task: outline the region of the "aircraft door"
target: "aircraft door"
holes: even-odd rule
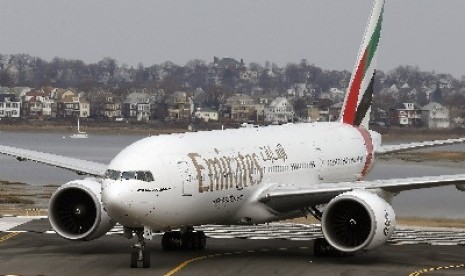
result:
[[[315,164],[317,172],[317,181],[323,181],[324,179],[325,171],[324,173],[325,168],[324,164],[322,148],[321,145],[317,145],[315,142],[313,145],[313,150],[315,154]]]
[[[192,180],[192,175],[190,172],[188,163],[185,161],[178,161],[177,165],[179,170],[182,182],[182,195],[185,196],[192,196],[195,188],[194,187],[193,178]]]

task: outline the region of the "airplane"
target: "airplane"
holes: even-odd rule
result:
[[[373,165],[375,156],[410,149],[465,142],[465,138],[390,145],[383,145],[380,134],[369,129],[368,121],[372,99],[375,68],[385,1],[375,0],[342,109],[339,121],[277,125],[254,128],[243,128],[153,136],[140,140],[125,148],[108,164],[104,164],[0,145],[0,153],[16,157],[19,161],[29,160],[70,170],[89,177],[68,182],[58,188],[50,199],[48,214],[51,225],[58,235],[73,241],[89,241],[103,236],[117,223],[122,224],[125,238],[137,237],[130,263],[131,267],[150,267],[150,253],[145,248],[145,240],[151,240],[154,232],[164,232],[161,243],[164,250],[192,250],[206,248],[206,238],[202,231],[195,231],[196,226],[208,224],[231,225],[252,225],[311,215],[320,220],[324,238],[314,240],[314,252],[316,256],[353,254],[378,248],[392,236],[396,224],[395,213],[391,205],[391,199],[401,191],[455,184],[458,190],[465,191],[465,175],[450,175],[369,181],[362,181]]]

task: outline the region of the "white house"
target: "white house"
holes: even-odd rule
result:
[[[0,118],[4,117],[19,118],[20,116],[20,112],[21,104],[20,100],[18,100],[14,94],[0,94]]]
[[[294,109],[291,103],[284,97],[277,97],[265,108],[264,113],[266,123],[287,123],[292,121],[294,116]]]
[[[204,109],[199,109],[194,112],[194,116],[197,118],[204,120],[205,122],[212,121],[218,121],[219,117],[219,115],[218,111],[206,108],[202,108]]]
[[[86,118],[90,116],[90,103],[85,99],[81,97],[78,98],[79,104],[79,117],[84,118]]]
[[[432,102],[422,107],[422,119],[425,125],[429,128],[450,128],[450,122],[449,109],[436,102]]]
[[[146,121],[150,120],[152,111],[152,101],[151,96],[146,93],[140,92],[134,92],[129,94],[126,99],[123,103],[123,110],[122,112],[125,118],[134,118],[138,121]]]

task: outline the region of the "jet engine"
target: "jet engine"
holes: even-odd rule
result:
[[[96,179],[89,178],[82,180],[77,180],[71,181],[63,185],[52,195],[49,205],[49,220],[54,230],[61,236],[67,239],[74,240],[92,240],[102,236],[114,227],[115,223],[108,215],[102,206],[101,199],[101,183]]]
[[[385,243],[393,235],[395,224],[395,214],[391,206],[384,199],[373,193],[362,190],[356,190],[344,193],[332,199],[324,210],[321,222],[324,236],[328,243],[337,250],[346,253],[355,253],[364,250],[369,250],[377,247]]]

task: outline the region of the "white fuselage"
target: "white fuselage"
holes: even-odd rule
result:
[[[309,187],[315,184],[358,180],[366,173],[371,165],[372,155],[372,141],[368,131],[339,123],[318,123],[316,124],[301,124],[165,135],[146,138],[136,142],[120,152],[109,165],[109,171],[113,172],[113,177],[105,179],[102,186],[102,201],[107,212],[113,219],[126,226],[147,226],[155,231],[192,225],[217,224],[261,223],[299,215],[295,212],[283,213],[276,212],[264,204],[256,201],[256,197],[271,186],[280,185],[299,187]],[[150,177],[141,177],[149,173]]]

